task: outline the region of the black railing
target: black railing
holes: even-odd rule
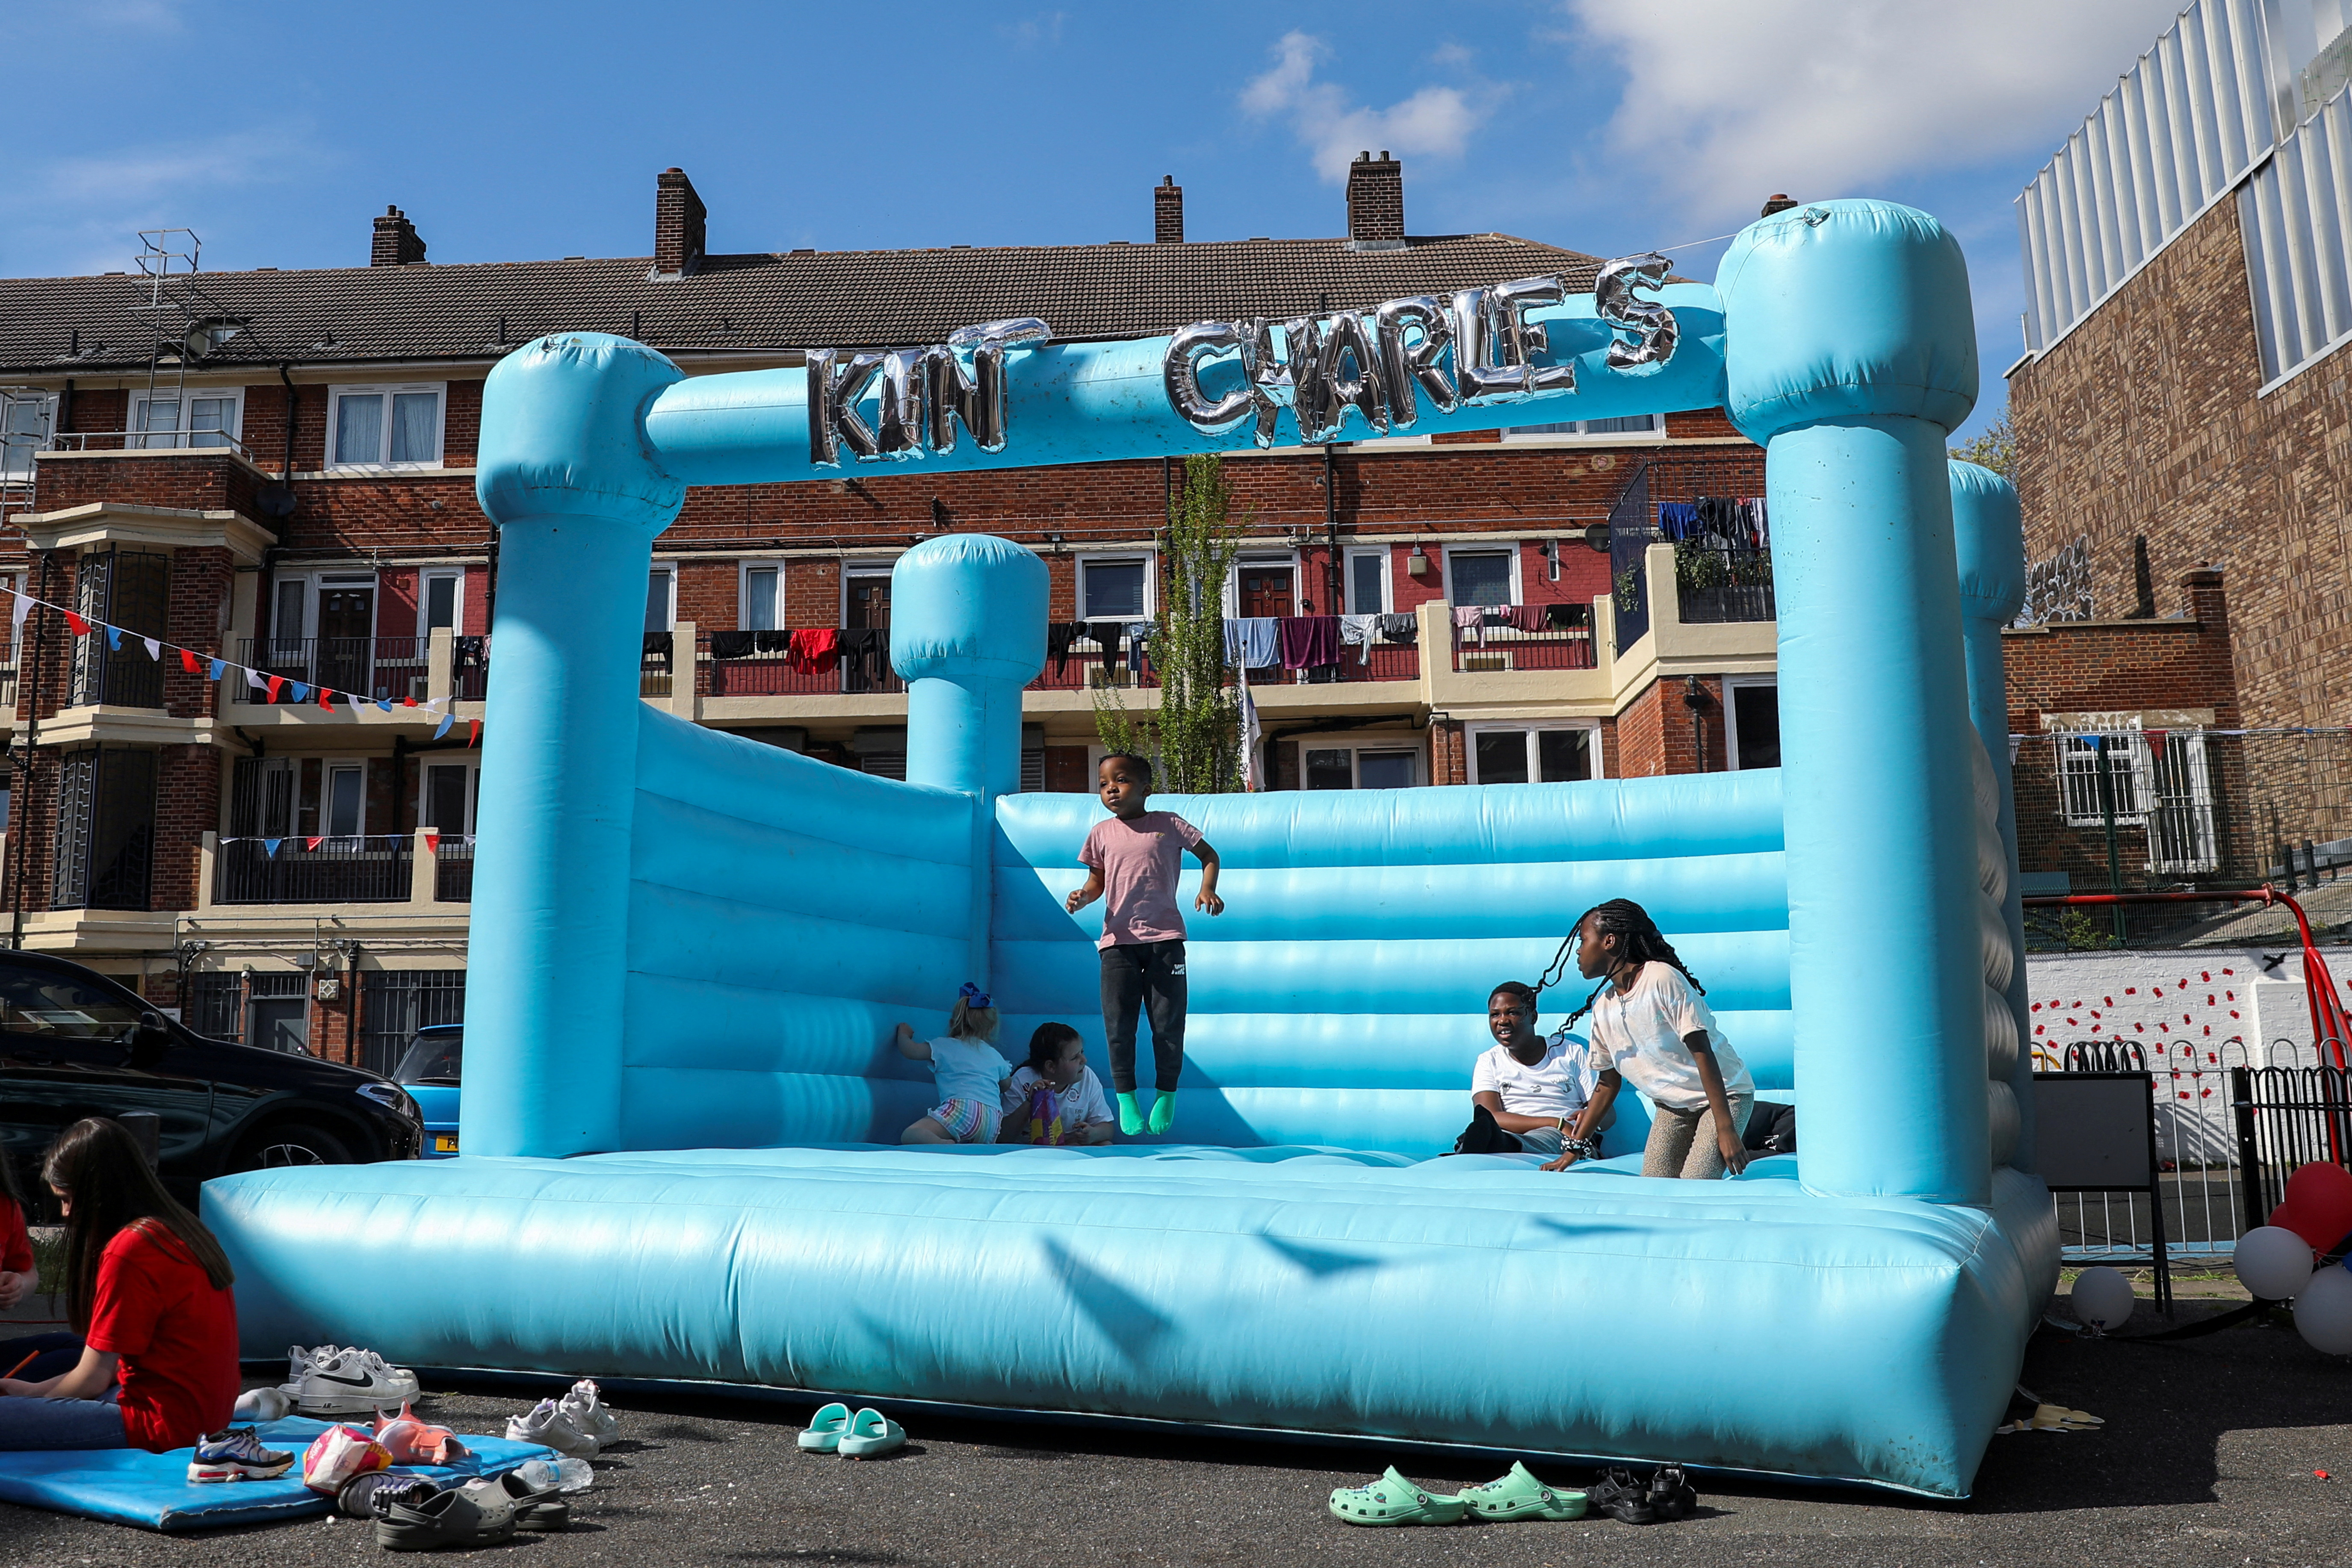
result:
[[[487,696],[487,677],[490,638],[487,636],[462,636],[454,638],[451,678],[453,698],[458,701],[484,701]]]
[[[436,902],[470,902],[473,881],[474,845],[445,835],[440,840],[436,852],[435,899]]]
[[[2270,1212],[2284,1199],[2285,1182],[2300,1165],[2316,1162],[2352,1167],[2352,1074],[2333,1066],[2234,1068],[2231,1071],[2244,1190],[2245,1223],[2249,1228],[2267,1224]]]
[[[233,690],[230,700],[259,703],[316,701],[318,687],[372,699],[398,701],[413,696],[423,701],[427,694],[427,642],[416,637],[288,637],[244,638],[238,660],[265,678],[276,676],[284,681],[275,696],[247,687]],[[305,696],[292,689],[297,684],[312,689]]]
[[[1684,624],[1764,623],[1777,619],[1770,553],[1767,550],[1742,548],[1722,549],[1698,540],[1686,540],[1676,544],[1676,570],[1679,619]]]
[[[215,902],[221,904],[313,904],[408,901],[412,885],[413,847],[408,835],[331,837],[236,838],[219,843],[215,850]]]
[[[1653,513],[1649,465],[1644,465],[1629,481],[1612,510],[1608,523],[1611,566],[1611,591],[1614,620],[1614,651],[1621,655],[1647,634],[1651,625],[1651,602],[1646,575],[1646,552],[1649,544],[1661,539]]]

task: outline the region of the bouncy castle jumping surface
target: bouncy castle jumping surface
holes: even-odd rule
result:
[[[891,654],[909,689],[908,783],[860,775],[693,725],[637,702],[639,616],[651,545],[691,485],[815,479],[837,427],[833,367],[686,378],[651,350],[593,333],[543,338],[501,363],[486,391],[478,484],[502,542],[472,929],[461,1159],[257,1173],[208,1184],[204,1213],[233,1256],[247,1353],[331,1337],[411,1363],[727,1381],[893,1399],[1703,1464],[1964,1496],[2057,1274],[2048,1193],[2020,1163],[2031,1142],[2017,1009],[2021,960],[1998,638],[2023,588],[2014,493],[1944,453],[1978,386],[1965,269],[1956,244],[1925,214],[1855,200],[1776,214],[1738,237],[1714,287],[1664,285],[1680,343],[1644,363],[1590,295],[1503,316],[1509,349],[1454,341],[1454,386],[1496,363],[1577,369],[1575,392],[1420,411],[1434,429],[1722,406],[1769,452],[1785,768],[1769,772],[1565,784],[1163,798],[1220,847],[1228,914],[1193,921],[1182,1142],[1058,1150],[882,1148],[930,1102],[929,1079],[887,1043],[898,1017],[929,1030],[967,977],[996,993],[1010,1045],[1047,1016],[1079,1026],[1102,1071],[1092,925],[1062,910],[1094,801],[1017,793],[1021,689],[1043,664],[1046,574],[1031,552],[983,535],[935,538],[897,567]],[[1463,1122],[1487,988],[1538,973],[1580,910],[1612,895],[1639,899],[1684,952],[1766,1094],[1792,1088],[1804,1114],[1802,1151],[1719,1184],[1646,1180],[1616,1161],[1547,1175],[1523,1159],[1435,1157]],[[1109,459],[1223,448],[1243,439],[1265,363],[1196,328],[1194,342],[994,347],[1011,439],[916,454],[939,468]],[[1375,323],[1352,326],[1360,394]],[[1638,1106],[1611,1147],[1638,1148]]]

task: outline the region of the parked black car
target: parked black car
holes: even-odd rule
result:
[[[200,1184],[214,1175],[271,1165],[354,1163],[416,1157],[423,1134],[419,1110],[404,1090],[375,1074],[317,1059],[206,1038],[167,1017],[128,988],[81,965],[47,954],[0,951],[0,1144],[36,1209],[47,1211],[52,1200],[37,1180],[38,1162],[59,1131],[83,1117],[152,1111],[159,1119],[159,1173],[174,1195],[193,1205]]]

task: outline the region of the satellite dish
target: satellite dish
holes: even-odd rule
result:
[[[1583,532],[1584,542],[1588,547],[1597,552],[1607,553],[1612,549],[1612,531],[1610,525],[1603,523],[1588,526]]]
[[[281,521],[291,515],[296,509],[296,496],[289,483],[271,482],[257,487],[254,499],[257,509],[268,518]]]

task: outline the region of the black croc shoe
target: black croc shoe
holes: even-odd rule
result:
[[[455,1489],[436,1492],[414,1504],[393,1500],[377,1514],[375,1530],[378,1546],[388,1551],[419,1551],[483,1543],[483,1518],[474,1502]]]
[[[1627,1468],[1612,1468],[1588,1491],[1588,1509],[1593,1512],[1604,1512],[1622,1522],[1643,1526],[1654,1522],[1658,1517],[1652,1504],[1647,1488]]]
[[[1678,1521],[1688,1517],[1696,1510],[1698,1495],[1679,1465],[1667,1465],[1660,1468],[1653,1476],[1648,1486],[1647,1500],[1658,1521]]]

